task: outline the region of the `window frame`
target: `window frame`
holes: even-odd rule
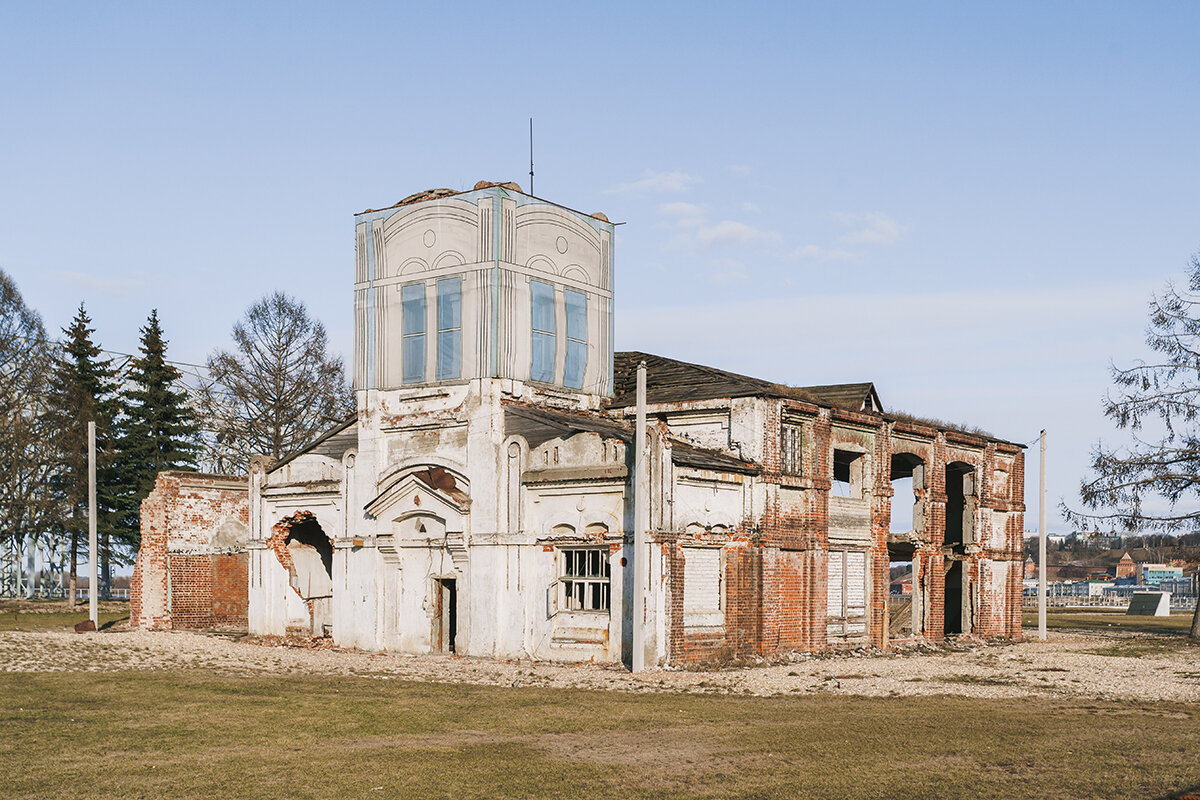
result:
[[[582,389],[586,379],[588,356],[588,317],[587,310],[588,303],[586,293],[572,289],[564,289],[563,294],[564,299],[566,352],[564,366],[563,385],[575,389]],[[577,375],[572,374],[572,352],[582,352]],[[572,312],[573,304],[581,318],[580,329],[573,331]],[[572,336],[573,332],[580,336]]]
[[[424,280],[400,285],[399,289],[401,298],[401,384],[405,386],[414,385],[425,382],[428,368],[426,348],[428,331],[427,311],[428,307],[428,291]],[[419,362],[419,374],[415,371],[410,373],[410,350],[417,357],[411,360]],[[410,312],[409,304],[419,300],[419,314],[414,310]],[[419,297],[406,298],[412,289],[420,289]],[[419,322],[419,331],[409,332],[409,325]],[[410,345],[413,341],[417,346]]]
[[[530,326],[531,334],[530,381],[542,383],[555,383],[557,360],[557,291],[554,284],[535,279],[530,279],[531,315]],[[548,329],[538,328],[539,300],[546,301],[546,289],[549,301]],[[545,362],[545,345],[549,346],[549,357],[548,372]],[[539,353],[544,357],[539,365]]]
[[[436,288],[436,380],[441,381],[461,380],[462,376],[462,315],[463,308],[462,295],[462,276],[451,276],[437,280]],[[453,365],[456,369],[443,371],[445,348],[445,342],[450,342],[450,348],[455,349]],[[450,307],[451,297],[457,296],[456,319],[444,320],[444,311]],[[447,312],[446,316],[451,316],[452,312]],[[453,285],[453,292],[448,289]]]
[[[792,476],[803,476],[803,453],[804,435],[802,422],[781,422],[780,447],[780,466],[781,474]]]
[[[558,612],[600,614],[611,615],[611,552],[608,546],[581,545],[556,547],[557,574],[556,587]],[[586,572],[591,554],[597,555],[598,573]],[[585,573],[577,573],[569,570],[577,569],[581,560],[585,567]],[[597,604],[601,607],[590,607]]]

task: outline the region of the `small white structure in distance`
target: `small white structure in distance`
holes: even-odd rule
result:
[[[1135,592],[1132,596],[1126,615],[1161,616],[1170,616],[1171,592]]]

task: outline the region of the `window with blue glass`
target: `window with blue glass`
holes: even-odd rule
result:
[[[451,380],[460,378],[462,370],[462,279],[458,277],[439,280],[437,284],[437,380]]]
[[[532,279],[531,284],[532,308],[532,358],[530,378],[534,381],[549,383],[554,382],[555,374],[556,334],[555,291],[552,285]]]
[[[404,285],[401,290],[402,337],[402,380],[404,384],[421,383],[425,379],[426,289],[423,283]]]
[[[567,289],[564,293],[566,320],[566,355],[564,373],[564,385],[571,388],[582,389],[587,363],[587,303],[585,293]]]

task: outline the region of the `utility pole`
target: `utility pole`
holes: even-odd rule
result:
[[[89,536],[89,618],[98,631],[98,569],[96,469],[95,421],[88,421],[88,472],[89,510],[88,514]]]
[[[633,621],[633,635],[632,672],[639,672],[645,668],[645,633],[646,607],[650,565],[647,537],[649,522],[649,480],[646,453],[647,422],[646,377],[646,365],[643,360],[637,367],[636,416],[634,447],[634,540],[632,566],[634,572]]]
[[[1038,615],[1039,639],[1044,641],[1047,637],[1046,617],[1047,613],[1047,583],[1046,579],[1047,563],[1046,502],[1046,432],[1044,428],[1040,433],[1039,503],[1039,554],[1038,577]]]

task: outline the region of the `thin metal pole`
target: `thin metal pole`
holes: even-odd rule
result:
[[[533,118],[531,117],[529,121],[530,158],[530,193],[529,191],[530,196],[534,196],[534,167],[533,144]]]
[[[646,382],[646,365],[643,360],[637,367],[636,419],[634,445],[634,555],[632,567],[635,577],[632,615],[633,619],[633,637],[632,672],[639,672],[645,668],[645,626],[647,595],[650,568],[647,536],[649,524],[649,484],[646,452],[647,421]]]
[[[1039,502],[1039,555],[1038,578],[1038,617],[1039,639],[1044,641],[1047,637],[1046,617],[1047,613],[1047,582],[1046,578],[1047,566],[1046,496],[1046,432],[1043,428],[1040,434]]]
[[[89,534],[89,618],[98,631],[98,578],[97,525],[96,467],[95,421],[88,421],[88,472],[89,510],[88,514]]]

